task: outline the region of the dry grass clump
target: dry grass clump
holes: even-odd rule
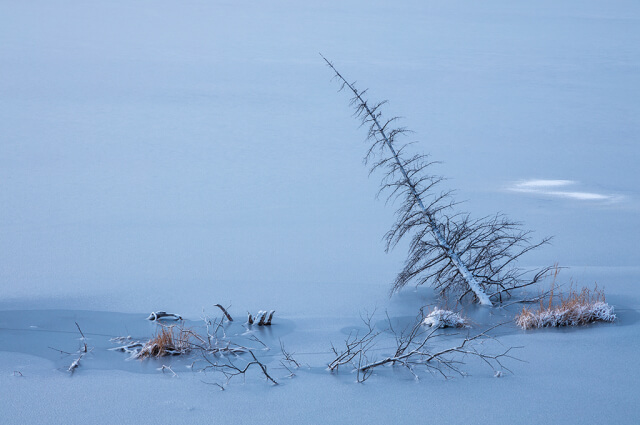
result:
[[[554,297],[554,290],[553,285],[547,300],[540,298],[540,306],[537,311],[524,307],[520,314],[515,317],[516,324],[523,329],[530,329],[548,327],[570,326],[585,325],[596,321],[613,322],[616,318],[613,307],[606,303],[604,292],[596,287],[593,291],[585,287],[580,291],[571,288],[566,297],[561,294]]]
[[[168,326],[163,326],[160,332],[146,343],[134,357],[142,359],[152,357],[160,357],[170,355],[175,355],[184,354],[190,351],[192,347],[191,340],[193,333],[189,330],[182,327]]]

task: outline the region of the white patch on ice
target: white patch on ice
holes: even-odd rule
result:
[[[508,191],[523,193],[527,193],[539,195],[548,196],[584,201],[597,201],[618,202],[622,200],[622,196],[611,194],[604,194],[592,192],[580,191],[558,190],[561,188],[578,184],[578,182],[571,180],[532,179],[514,182],[508,187]]]
[[[422,324],[427,326],[439,328],[450,327],[467,327],[467,320],[459,314],[449,310],[443,310],[436,308],[423,320]]]
[[[564,186],[575,184],[577,182],[570,180],[556,180],[534,179],[523,181],[516,184],[515,187],[526,188],[540,188]]]
[[[544,194],[555,196],[568,198],[572,199],[583,200],[610,200],[614,198],[612,196],[586,192],[571,192],[553,191],[549,191]]]

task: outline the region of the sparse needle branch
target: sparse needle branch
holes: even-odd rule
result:
[[[381,108],[387,102],[371,103],[365,98],[366,90],[360,92],[354,84],[347,81],[331,62],[322,56],[341,84],[341,90],[348,89],[353,95],[351,102],[355,109],[355,114],[368,128],[368,138],[372,144],[365,158],[366,163],[372,162],[371,172],[381,169],[385,172],[380,191],[387,191],[389,200],[402,199],[395,225],[386,235],[387,249],[392,249],[405,235],[412,234],[409,256],[402,271],[397,276],[392,290],[398,290],[414,279],[419,284],[429,283],[442,292],[457,291],[463,294],[471,293],[481,305],[492,305],[492,299],[499,302],[514,289],[534,283],[547,273],[548,267],[534,275],[531,280],[526,280],[527,273],[515,267],[514,263],[521,255],[545,243],[547,239],[530,245],[527,232],[521,231],[518,223],[509,221],[501,215],[472,221],[468,215],[451,212],[455,202],[451,200],[449,192],[436,192],[436,186],[443,178],[426,172],[433,163],[426,155],[407,156],[404,151],[407,145],[396,145],[396,137],[407,132],[405,128],[392,128],[397,118],[383,119]]]

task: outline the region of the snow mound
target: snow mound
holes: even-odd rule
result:
[[[461,316],[461,315],[450,310],[444,310],[436,308],[423,320],[422,324],[427,326],[439,328],[452,327],[460,328],[463,327],[468,327],[468,323],[467,319]]]

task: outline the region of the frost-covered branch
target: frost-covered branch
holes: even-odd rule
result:
[[[510,354],[514,347],[509,347],[495,353],[488,353],[479,349],[484,339],[493,339],[489,334],[497,325],[475,335],[464,338],[459,344],[442,349],[435,350],[436,340],[446,335],[440,332],[438,327],[425,328],[424,323],[425,315],[421,312],[412,326],[400,332],[395,331],[389,319],[389,331],[395,336],[396,346],[393,354],[374,361],[369,361],[370,353],[382,332],[373,332],[373,327],[369,326],[369,331],[360,337],[350,335],[346,341],[343,349],[339,351],[333,348],[336,357],[329,365],[329,370],[338,370],[339,366],[350,364],[357,373],[358,383],[366,380],[372,373],[374,369],[387,365],[394,366],[400,366],[407,370],[417,379],[417,368],[421,367],[427,370],[436,372],[446,377],[448,372],[464,375],[460,367],[461,357],[470,356],[480,359],[495,371],[500,372],[495,375],[501,377],[500,369],[509,370],[503,363],[503,359],[516,359]]]
[[[86,340],[87,340],[85,336],[78,323],[76,321],[75,324],[81,336],[80,340],[82,341],[82,347],[78,350],[79,356],[71,364],[68,369],[68,370],[72,375],[76,369],[80,366],[80,362],[86,354],[90,351],[87,345]],[[61,353],[68,354],[72,354],[50,347],[49,347]]]
[[[201,370],[205,371],[211,369],[222,372],[227,379],[227,384],[231,378],[240,375],[245,375],[251,366],[257,366],[266,379],[276,385],[279,383],[268,373],[267,366],[256,357],[253,351],[248,350],[248,354],[251,356],[252,360],[248,362],[243,366],[237,366],[231,358],[224,358],[213,361],[208,355],[203,355],[203,360],[208,364]]]
[[[376,338],[380,335],[381,331],[376,331],[372,322],[372,315],[362,319],[367,328],[363,334],[351,332],[344,342],[344,348],[338,349],[332,344],[331,349],[335,357],[328,365],[328,369],[333,372],[337,372],[340,366],[352,364],[357,357],[361,361],[365,353],[375,345]]]

